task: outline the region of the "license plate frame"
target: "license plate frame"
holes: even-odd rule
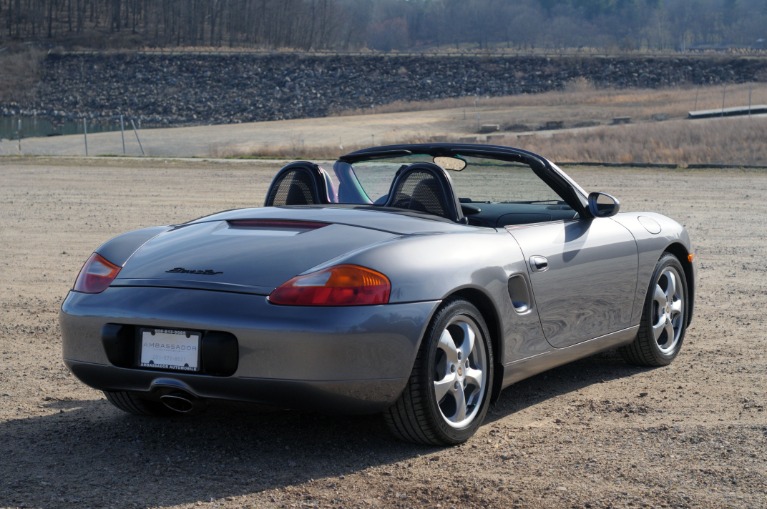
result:
[[[198,331],[145,327],[141,327],[138,334],[138,364],[140,368],[168,370],[195,373],[200,372],[200,350],[202,333]]]

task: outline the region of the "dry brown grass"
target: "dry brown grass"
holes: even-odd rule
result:
[[[376,113],[421,112],[436,110],[456,110],[452,121],[444,123],[444,141],[464,141],[469,137],[481,142],[516,146],[541,153],[556,161],[644,163],[701,164],[767,165],[767,118],[758,116],[700,121],[686,120],[690,111],[728,107],[767,104],[767,83],[750,83],[738,85],[649,90],[645,89],[598,89],[585,79],[573,80],[562,92],[492,98],[460,98],[421,103],[395,103],[376,109]],[[307,146],[265,147],[259,154],[266,156],[287,156],[298,153],[302,157],[331,157],[337,153],[337,147]],[[421,136],[380,140],[380,144],[404,142],[434,141],[435,137],[425,134]],[[498,124],[502,131],[489,138],[475,134],[481,124]],[[564,130],[539,132],[549,122],[562,122]],[[631,125],[610,125],[616,117],[630,117]]]
[[[604,163],[673,164],[683,167],[692,164],[720,164],[738,166],[767,166],[767,117],[713,119],[704,121],[684,121],[662,122],[568,130],[539,134],[509,135],[493,138],[490,143],[513,146],[539,153],[554,161],[563,163],[582,162]],[[258,150],[258,157],[318,159],[332,160],[340,153],[337,146],[305,146],[285,145],[265,147]],[[413,143],[435,141],[426,137],[409,139],[381,139],[381,144],[402,142]],[[344,153],[369,146],[361,144],[357,146],[345,146]],[[221,153],[221,157],[240,157],[242,153]],[[462,141],[460,136],[448,136],[445,141]]]
[[[348,153],[375,145],[387,145],[401,143],[427,143],[435,141],[432,137],[424,135],[415,136],[400,137],[394,136],[374,139],[375,143],[359,143],[345,144],[341,147],[334,145],[310,145],[305,143],[269,144],[264,144],[256,149],[245,149],[231,146],[215,147],[210,156],[222,158],[257,158],[295,160],[304,159],[333,161],[342,153]],[[444,141],[458,141],[458,137],[446,137]]]
[[[412,112],[445,109],[466,109],[467,116],[480,114],[482,122],[505,124],[516,123],[537,126],[551,120],[574,121],[608,121],[620,116],[628,116],[635,120],[647,120],[659,115],[666,115],[670,118],[685,118],[689,111],[721,108],[735,106],[746,106],[750,104],[767,104],[767,82],[748,83],[735,85],[655,89],[607,89],[597,88],[587,79],[579,78],[568,83],[563,91],[498,97],[466,97],[424,102],[397,102],[375,108],[374,113]],[[343,115],[354,115],[369,114],[371,110],[351,110],[339,113]]]
[[[696,164],[767,165],[767,117],[716,119],[705,121],[683,121],[596,128],[588,130],[565,132],[546,137],[540,136],[527,136],[508,141],[523,148],[544,154],[550,159],[561,162],[671,163],[682,166]]]

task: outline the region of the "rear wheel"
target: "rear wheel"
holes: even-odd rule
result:
[[[687,303],[688,289],[685,274],[680,262],[675,256],[667,253],[661,258],[656,266],[646,297],[638,335],[634,342],[619,351],[629,363],[645,366],[664,366],[670,364],[680,351],[685,334],[687,319]]]
[[[471,304],[462,300],[453,300],[445,303],[435,315],[422,341],[409,382],[399,399],[385,414],[387,425],[394,435],[403,440],[434,445],[454,445],[468,440],[482,423],[488,408],[493,378],[493,353],[486,325],[479,311]]]
[[[105,396],[110,403],[121,410],[131,414],[143,416],[166,417],[180,415],[162,404],[162,403],[144,398],[135,393],[126,391],[104,391]]]

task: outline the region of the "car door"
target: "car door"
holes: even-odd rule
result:
[[[636,293],[638,257],[635,239],[626,228],[609,218],[596,218],[550,222],[506,227],[507,231],[516,239],[526,259],[537,309],[546,339],[553,347],[562,348],[629,327]]]

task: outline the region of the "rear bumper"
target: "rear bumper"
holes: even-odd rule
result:
[[[146,398],[157,400],[163,395],[180,391],[199,399],[244,402],[283,408],[349,413],[376,413],[384,410],[396,400],[407,382],[407,378],[363,380],[316,381],[264,379],[241,377],[216,377],[120,368],[109,365],[83,363],[65,359],[65,363],[75,376],[84,383],[99,390],[116,391],[130,391],[144,394]]]
[[[379,306],[319,308],[276,306],[269,304],[264,296],[196,290],[138,287],[119,287],[94,295],[70,292],[63,304],[60,315],[65,363],[81,381],[99,390],[134,391],[154,395],[173,389],[182,390],[200,398],[251,402],[289,408],[314,408],[351,412],[375,412],[385,408],[396,400],[408,380],[423,333],[439,302],[425,302]],[[107,324],[224,332],[237,337],[236,368],[230,377],[147,369],[110,363],[104,343],[103,332]],[[129,336],[123,341],[135,341]]]

